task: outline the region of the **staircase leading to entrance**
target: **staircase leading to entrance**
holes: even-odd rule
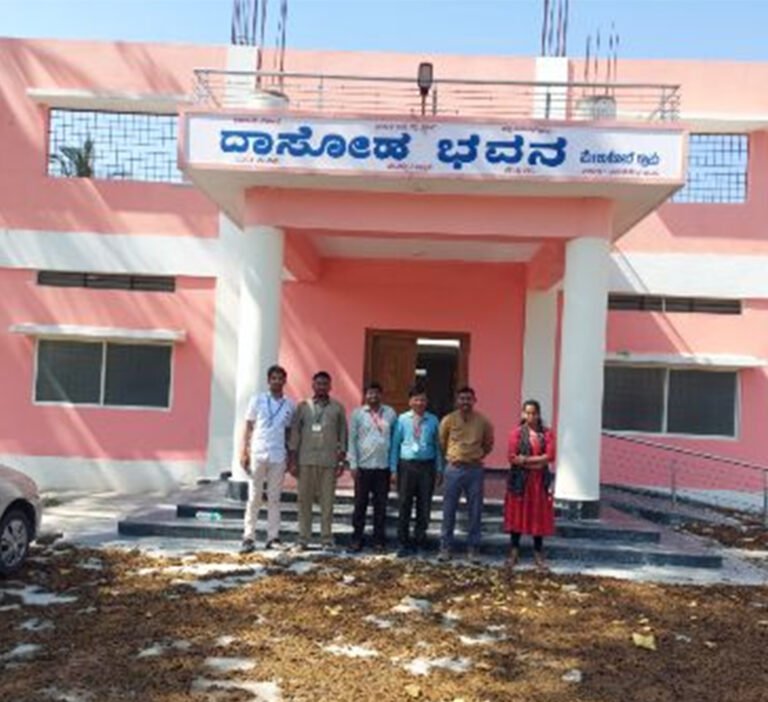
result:
[[[549,560],[611,565],[645,565],[702,568],[720,568],[723,562],[720,555],[702,546],[697,540],[679,535],[606,506],[599,520],[580,521],[557,517],[556,536],[546,540],[545,547]],[[121,535],[138,537],[155,536],[174,538],[240,541],[241,537],[244,508],[242,500],[230,497],[225,483],[214,483],[186,493],[176,506],[146,510],[130,515],[118,523],[118,530]],[[509,539],[502,529],[502,500],[487,498],[484,505],[482,551],[485,556],[502,558],[507,554]],[[348,545],[352,534],[351,521],[353,497],[350,489],[337,490],[333,528],[337,544],[342,547]],[[281,539],[288,544],[294,542],[298,534],[296,492],[290,489],[283,492],[281,500]],[[430,547],[436,550],[438,546],[442,504],[441,496],[435,495],[428,536]],[[387,532],[390,548],[396,549],[397,499],[393,494],[389,499],[387,515]],[[456,537],[458,551],[464,550],[466,533],[466,511],[462,505],[457,516]],[[319,542],[319,512],[316,506],[313,535]],[[257,540],[264,541],[263,521],[259,521]],[[530,549],[529,540],[523,539],[523,550]],[[367,530],[370,534],[370,508]],[[263,508],[260,517],[266,516]]]

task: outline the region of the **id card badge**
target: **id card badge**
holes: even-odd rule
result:
[[[414,453],[418,453],[419,449],[420,451],[420,446],[418,442],[414,440],[411,444],[411,451]]]
[[[318,422],[314,422],[311,427],[311,431],[316,434],[322,432],[322,424]]]

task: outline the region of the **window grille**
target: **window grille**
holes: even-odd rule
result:
[[[689,138],[688,164],[686,185],[672,197],[671,201],[677,203],[745,203],[747,198],[747,179],[749,155],[749,137],[745,134],[691,134]]]
[[[708,436],[734,437],[736,433],[737,401],[737,372],[726,371],[611,365],[606,365],[604,373],[603,427],[609,430]]]
[[[37,285],[61,287],[80,287],[100,289],[137,290],[143,291],[170,292],[175,292],[175,278],[171,276],[154,276],[123,274],[103,274],[79,272],[38,271],[37,278]]]
[[[742,313],[742,301],[737,299],[701,298],[622,294],[610,294],[608,300],[608,309],[614,311],[650,311],[672,313],[698,313],[738,315]]]
[[[37,370],[35,382],[35,402],[158,408],[168,408],[170,404],[171,364],[172,346],[156,344],[121,344],[97,341],[89,342],[40,339],[37,345]]]
[[[176,183],[184,182],[183,175],[177,166],[177,115],[51,109],[50,114],[48,175],[54,177],[91,177],[100,179]]]

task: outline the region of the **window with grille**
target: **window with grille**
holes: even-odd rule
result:
[[[160,114],[52,109],[50,113],[48,175],[54,177],[86,177],[104,179],[175,183],[183,182],[183,175],[177,166],[177,116]]]
[[[105,274],[78,272],[38,271],[37,278],[37,285],[61,287],[81,287],[99,289],[133,290],[159,292],[175,292],[175,278],[171,276],[155,276],[124,274]]]
[[[624,294],[609,294],[608,303],[608,309],[614,311],[651,311],[673,313],[742,314],[742,301],[737,299],[725,299],[644,295]]]
[[[745,134],[690,134],[688,145],[688,166],[685,186],[672,197],[671,201],[677,203],[745,203],[747,198],[747,179],[749,155],[749,137]]]
[[[168,345],[150,344],[119,344],[110,342],[55,340],[39,339],[37,346],[37,370],[35,382],[35,402],[98,405],[120,407],[168,408],[170,404],[171,364],[172,347]]]
[[[720,371],[607,365],[604,376],[603,428],[611,430],[690,435],[736,437],[737,395],[737,373],[733,371]]]

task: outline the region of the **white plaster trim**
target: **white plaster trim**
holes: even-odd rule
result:
[[[691,132],[747,133],[768,128],[768,114],[733,113],[701,112],[684,112],[680,113],[680,119]]]
[[[177,343],[186,341],[186,334],[185,330],[151,329],[139,329],[82,325],[47,325],[32,323],[17,323],[9,326],[9,332],[38,337],[116,341],[129,341],[164,342]]]
[[[233,247],[221,237],[174,236],[155,234],[106,234],[90,232],[67,232],[13,229],[0,229],[0,268],[15,268],[38,270],[73,271],[104,273],[123,273],[157,275],[179,275],[201,277],[230,277],[239,267],[238,249]],[[291,280],[292,276],[284,269],[283,280]]]
[[[28,97],[35,102],[53,108],[121,112],[164,114],[177,114],[180,106],[192,104],[191,96],[181,94],[143,93],[63,88],[28,88],[26,92]]]
[[[236,262],[221,245],[218,238],[145,234],[105,234],[86,232],[65,232],[0,229],[0,267],[68,271],[90,271],[104,273],[120,273],[205,276],[227,275]]]
[[[70,490],[81,492],[107,491],[128,494],[151,492],[170,492],[184,485],[193,485],[197,479],[203,476],[203,462],[192,460],[123,460],[88,458],[65,456],[35,456],[12,454],[0,454],[0,463],[23,472],[36,481],[40,490]]]
[[[610,292],[678,296],[708,297],[728,299],[755,299],[768,298],[768,255],[734,255],[711,253],[692,254],[676,253],[634,253],[614,252],[611,258],[609,288]]]
[[[633,365],[654,365],[679,367],[736,369],[759,368],[768,366],[768,359],[745,355],[725,354],[707,354],[703,353],[691,354],[665,354],[622,352],[606,353],[605,361],[609,363]]]

